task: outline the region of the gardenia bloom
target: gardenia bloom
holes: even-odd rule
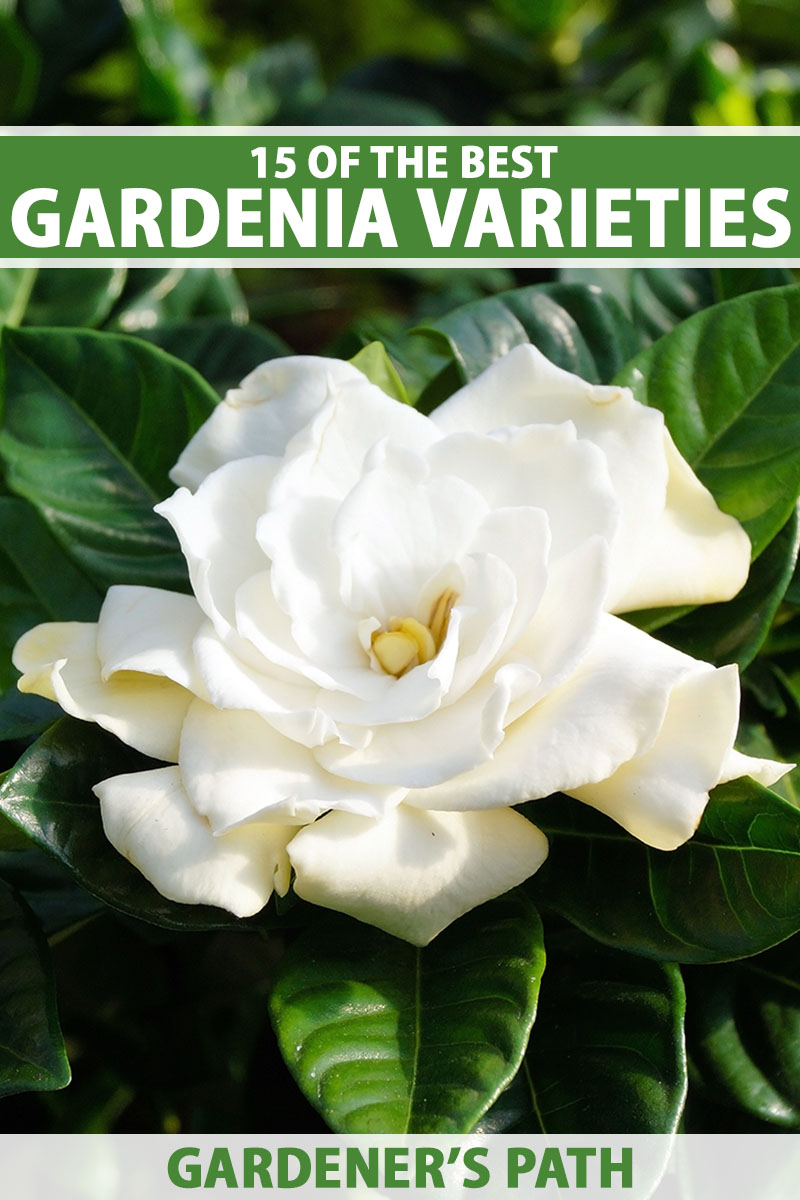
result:
[[[71,715],[96,722],[133,747],[170,765],[105,780],[96,787],[107,837],[165,896],[186,903],[210,903],[247,917],[293,884],[298,895],[423,945],[462,913],[526,880],[545,860],[547,839],[511,805],[562,791],[600,810],[652,847],[675,849],[694,832],[713,786],[745,772],[771,783],[788,768],[735,753],[739,690],[736,667],[715,668],[671,648],[615,615],[643,607],[727,600],[746,580],[751,546],[737,521],[721,512],[676,449],[659,412],[640,405],[626,388],[591,386],[526,346],[515,348],[428,417],[389,398],[348,363],[313,357],[285,358],[261,365],[232,391],[191,441],[172,472],[179,489],[157,508],[178,534],[195,595],[125,585],[110,588],[97,624],[46,623],[23,635],[14,652],[22,690],[54,698]]]

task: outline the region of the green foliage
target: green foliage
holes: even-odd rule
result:
[[[639,401],[661,409],[676,444],[723,509],[740,519],[751,540],[756,557],[791,516],[800,484],[800,419],[794,397],[800,381],[800,289],[790,286],[743,295],[714,306],[687,319],[627,365],[617,376],[617,382],[630,386]]]
[[[186,930],[227,928],[236,923],[229,913],[201,906],[175,904],[161,897],[139,872],[111,848],[103,832],[99,804],[92,792],[92,785],[113,774],[146,769],[155,764],[130,749],[121,747],[117,740],[95,726],[62,717],[28,749],[14,769],[7,773],[0,788],[0,811],[34,844],[59,861],[77,883],[91,894],[118,911],[166,928]]]
[[[287,897],[246,922],[219,910],[168,902],[108,845],[91,788],[100,779],[153,765],[97,727],[62,717],[54,704],[17,693],[9,651],[23,630],[43,620],[93,620],[112,581],[185,587],[184,561],[152,504],[172,490],[167,471],[222,394],[262,361],[299,351],[347,357],[386,393],[428,411],[513,346],[528,341],[565,368],[596,382],[624,381],[665,414],[667,426],[720,502],[746,522],[758,554],[743,592],[725,604],[633,615],[637,622],[695,657],[741,665],[745,700],[740,746],[753,754],[794,758],[800,753],[800,592],[796,567],[800,429],[795,429],[800,293],[781,273],[688,271],[565,272],[560,279],[503,272],[231,272],[159,268],[143,270],[0,271],[2,418],[0,433],[0,896],[0,988],[5,986],[4,945],[26,969],[19,994],[29,1017],[16,1031],[35,1040],[22,1075],[0,1057],[0,1091],[61,1087],[68,1079],[49,975],[52,952],[70,1046],[77,1047],[84,1077],[63,1095],[30,1100],[40,1124],[55,1131],[125,1129],[323,1128],[345,1131],[663,1132],[709,1119],[799,1128],[800,1068],[795,1051],[795,944],[800,933],[800,813],[791,776],[774,793],[743,780],[717,788],[695,837],[674,853],[654,852],[597,813],[561,795],[524,809],[550,838],[550,858],[525,888],[469,913],[421,952],[377,931]],[[283,112],[291,89],[277,59],[265,71]],[[685,964],[690,1082],[687,1108],[683,988],[677,963]],[[494,10],[496,20],[518,20],[507,4]]]
[[[604,943],[652,957],[686,963],[718,962],[755,954],[800,930],[800,818],[796,807],[750,780],[742,779],[716,787],[695,835],[678,850],[667,852],[650,849],[607,818],[562,795],[526,805],[526,815],[548,834],[551,855],[530,884],[534,897]],[[624,878],[624,889],[614,883]]]
[[[687,981],[691,1002],[687,1035],[692,1064],[706,1088],[719,1103],[742,1110],[778,1127],[800,1129],[800,976],[797,937],[772,950],[748,960],[713,971],[688,972]]]
[[[608,383],[636,352],[642,343],[614,297],[590,285],[560,283],[525,288],[472,302],[424,328],[445,340],[458,367],[462,382],[467,382],[515,346],[532,342],[551,361],[593,383]]]
[[[27,1091],[47,1091],[64,1087],[70,1082],[70,1072],[57,1018],[54,989],[44,939],[26,905],[5,884],[0,884],[0,1096]]]
[[[533,906],[522,894],[513,892],[468,914],[436,938],[435,944],[422,950],[341,916],[318,919],[283,957],[270,1003],[280,1047],[302,1090],[334,1131],[357,1133],[456,1133],[470,1130],[518,1070],[534,1017],[544,962],[541,923]]]
[[[408,403],[409,399],[402,381],[382,343],[376,341],[365,345],[350,361],[365,375],[368,380],[380,388],[385,394],[402,403]]]
[[[154,347],[124,337],[74,331],[5,329],[0,346],[4,408],[0,453],[9,488],[35,506],[48,530],[92,584],[104,590],[113,583],[144,583],[180,589],[185,586],[185,567],[176,542],[165,522],[152,512],[152,506],[172,491],[168,473],[182,446],[212,410],[217,396],[196,373]],[[149,433],[158,427],[158,438]]]
[[[522,1067],[515,1080],[478,1125],[477,1133],[566,1134],[576,1131],[598,1135],[619,1132],[671,1133],[681,1117],[687,1085],[684,1033],[685,996],[680,973],[675,965],[657,963],[600,945],[572,929],[548,938],[548,968],[542,987],[538,1014]]]

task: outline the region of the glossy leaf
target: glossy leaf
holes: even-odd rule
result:
[[[639,401],[661,409],[678,447],[724,510],[741,520],[758,556],[791,516],[800,485],[800,411],[795,400],[800,381],[800,287],[793,286],[748,294],[718,305],[688,319],[627,365],[616,381],[632,387]]]
[[[657,339],[687,318],[720,301],[770,287],[784,286],[792,282],[791,272],[785,268],[717,268],[687,267],[654,268],[629,267],[625,268],[566,268],[559,275],[566,282],[580,282],[598,287],[618,300],[637,328],[649,339]]]
[[[550,842],[550,857],[529,884],[533,897],[602,942],[646,956],[686,963],[718,962],[756,954],[800,930],[800,810],[751,780],[744,779],[720,786],[714,792],[696,834],[681,848],[668,852],[648,848],[609,819],[574,800],[560,796],[526,805],[526,815],[546,833]]]
[[[17,639],[32,626],[48,620],[95,620],[102,600],[101,594],[73,564],[50,533],[45,523],[30,504],[16,497],[0,496],[0,692],[15,684],[17,674],[10,662],[11,651]]]
[[[193,367],[222,396],[230,388],[237,386],[246,375],[261,363],[290,353],[289,347],[276,335],[256,325],[236,325],[222,318],[209,317],[158,325],[151,329],[141,328],[136,335],[155,344]]]
[[[0,742],[7,741],[29,742],[41,734],[61,716],[62,711],[55,703],[30,694],[24,695],[18,692],[15,686],[10,686],[0,697]]]
[[[365,925],[337,916],[322,916],[287,952],[280,964],[270,1007],[282,1053],[304,1093],[335,1132],[382,1133],[456,1133],[469,1131],[517,1071],[533,1019],[544,961],[541,927],[536,911],[522,893],[514,892],[468,913],[422,951]]]
[[[46,944],[29,910],[7,886],[0,882],[0,1097],[26,1091],[45,1091],[62,1088],[70,1082],[70,1072],[57,1018],[54,991]]]
[[[560,272],[561,278],[568,282],[581,282],[587,285],[595,285],[616,298],[637,327],[648,340],[659,337],[673,328],[682,320],[714,303],[717,298],[711,272],[702,268],[629,268],[570,268]]]
[[[190,368],[140,340],[83,331],[5,329],[0,345],[5,405],[0,451],[10,489],[34,504],[51,533],[89,580],[103,590],[112,583],[141,583],[181,589],[187,585],[185,567],[174,536],[166,521],[152,512],[153,504],[174,490],[167,473],[191,435],[211,412],[217,399],[211,388]]]
[[[11,846],[4,835],[0,841],[0,877],[17,891],[36,917],[45,935],[49,939],[73,929],[90,918],[108,910],[102,902],[74,882],[64,868],[54,859],[32,846],[28,839]],[[24,836],[4,817],[3,836],[7,826],[12,829],[18,838]]]
[[[553,284],[523,288],[472,302],[423,327],[445,339],[465,381],[473,378],[516,345],[530,343],[536,345],[551,361],[593,383],[608,383],[641,346],[639,338],[617,300],[596,288],[578,284]]]
[[[793,282],[792,271],[784,267],[774,266],[761,268],[748,267],[744,268],[716,268],[712,271],[716,287],[718,300],[728,299],[741,295],[770,288],[786,286]]]
[[[113,775],[150,768],[155,765],[94,725],[63,717],[34,744],[7,775],[0,789],[0,811],[26,834],[33,843],[57,859],[81,887],[118,911],[167,928],[189,930],[242,927],[230,914],[209,906],[176,904],[162,897],[127,860],[117,853],[106,840],[101,823],[99,804],[91,790],[93,784]]]
[[[16,853],[30,848],[30,843],[21,830],[5,817],[0,815],[0,856],[4,853]],[[5,771],[0,774],[0,787],[9,772]]]
[[[548,969],[542,987],[538,1014],[520,1073],[476,1129],[486,1133],[564,1134],[647,1133],[670,1133],[676,1128],[683,1106],[687,1086],[684,1029],[685,996],[680,973],[676,965],[658,963],[599,945],[574,929],[547,937]]]
[[[746,961],[726,965],[711,972],[698,969],[687,973],[689,1004],[687,1034],[692,1064],[713,1099],[785,1128],[800,1129],[800,947],[795,937],[782,945]]]

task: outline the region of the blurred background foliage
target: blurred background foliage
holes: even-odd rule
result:
[[[262,0],[2,0],[0,14],[0,121],[20,124],[331,124],[556,124],[793,125],[800,109],[800,31],[796,0],[482,0],[352,0],[341,6],[322,0],[295,0],[290,4],[264,4]]]

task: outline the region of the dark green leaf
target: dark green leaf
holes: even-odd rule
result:
[[[191,368],[137,339],[83,331],[6,329],[2,335],[2,365],[5,408],[0,450],[10,489],[34,503],[51,533],[94,585],[103,589],[113,583],[151,584],[180,589],[185,586],[185,567],[172,531],[152,510],[154,504],[173,490],[167,473],[191,435],[212,411],[217,396]]]
[[[596,288],[578,284],[553,284],[523,288],[473,302],[426,326],[446,340],[466,382],[472,379],[518,344],[533,343],[551,361],[593,383],[608,383],[642,344],[617,301]]]
[[[31,626],[47,621],[96,619],[102,596],[75,567],[54,539],[32,505],[16,497],[0,496],[0,692],[15,684],[17,673],[11,665],[10,656],[16,640]]]
[[[99,326],[108,316],[123,290],[127,273],[124,267],[74,269],[68,268],[49,267],[38,271],[24,314],[24,323],[28,325],[49,326]]]
[[[692,1064],[713,1098],[784,1128],[800,1129],[800,946],[796,937],[756,958],[710,970],[698,968],[687,974],[688,1005],[687,1034]]]
[[[30,912],[8,887],[0,883],[0,1095],[4,1096],[27,1091],[47,1091],[64,1087],[70,1082],[70,1072],[59,1027],[53,986],[46,944]]]
[[[193,367],[223,396],[229,388],[237,386],[248,373],[261,363],[290,353],[289,347],[276,335],[256,325],[236,325],[222,318],[209,317],[158,325],[152,329],[141,328],[136,335],[155,344]]]
[[[0,819],[0,855],[7,853],[15,854],[19,852],[30,848],[30,843],[23,833],[3,815]],[[0,774],[0,787],[7,775],[7,771]]]
[[[561,272],[561,277],[568,282],[580,282],[602,288],[607,294],[615,297],[636,326],[648,340],[659,337],[689,316],[713,304],[717,298],[710,271],[700,268],[632,268],[570,268]]]
[[[268,924],[271,918],[263,914],[244,924],[222,910],[208,906],[173,903],[160,895],[128,861],[113,849],[103,832],[98,802],[91,790],[95,783],[118,774],[150,769],[156,765],[96,726],[64,717],[38,740],[7,775],[0,789],[0,811],[29,837],[31,841],[58,860],[81,887],[116,910],[155,925],[181,930],[237,928]]]
[[[30,694],[23,695],[13,686],[0,696],[0,741],[14,741],[27,742],[38,736],[61,715],[61,710],[55,703]]]
[[[22,838],[22,844],[7,845],[5,837],[0,842],[0,878],[16,889],[35,915],[46,937],[50,939],[71,930],[91,917],[108,910],[100,900],[77,885],[57,861],[36,848],[4,817],[5,825],[14,830],[17,839]]]
[[[800,486],[800,409],[795,401],[800,381],[800,286],[756,292],[719,304],[687,320],[628,364],[616,380],[631,387],[639,401],[661,409],[678,447],[723,509],[742,521],[757,556],[790,518]]]
[[[7,775],[0,790],[0,810],[34,842],[64,865],[75,880],[90,893],[120,911],[169,928],[196,929],[222,927],[232,922],[225,914],[206,907],[176,905],[160,896],[126,860],[109,845],[103,832],[98,803],[91,790],[93,784],[112,775],[147,768],[154,765],[95,726],[64,718],[45,733]]]
[[[542,1133],[670,1133],[677,1127],[686,1094],[686,1061],[683,1030],[685,999],[679,968],[606,948],[574,930],[548,937],[548,970],[541,990],[539,1010],[521,1070],[515,1080],[477,1127],[480,1133]]]
[[[736,662],[742,669],[750,663],[763,645],[793,574],[798,555],[798,520],[795,512],[752,567],[748,581],[736,597],[726,603],[701,606],[682,618],[662,628],[661,639],[693,656],[719,665]]]
[[[526,805],[526,813],[550,839],[550,856],[529,885],[536,900],[549,906],[601,942],[651,957],[689,963],[719,962],[758,953],[800,930],[800,810],[747,778],[715,788],[696,835],[680,849],[668,852],[650,849],[607,818],[574,800],[559,796]]]
[[[712,271],[719,300],[727,299],[768,288],[781,287],[791,284],[793,280],[792,272],[788,268],[776,267],[768,268],[716,268]]]
[[[283,1055],[305,1094],[335,1132],[468,1132],[517,1071],[534,1017],[544,958],[539,916],[522,894],[513,892],[470,913],[438,936],[432,945],[422,950],[353,921],[333,915],[320,918],[290,949],[281,962],[270,1008]]]

